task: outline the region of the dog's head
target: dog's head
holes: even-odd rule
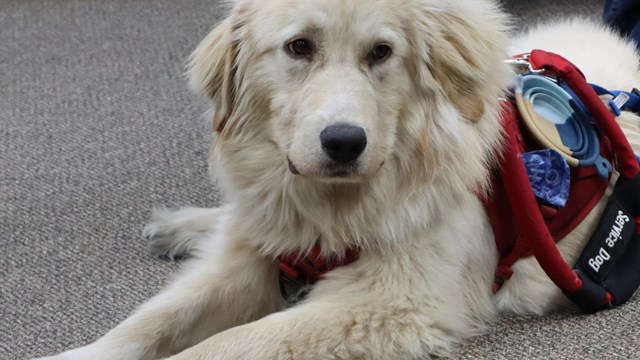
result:
[[[282,167],[299,176],[325,182],[362,182],[375,176],[383,165],[394,161],[397,168],[407,168],[406,163],[415,162],[421,167],[437,166],[423,161],[443,161],[457,151],[451,147],[462,147],[467,156],[487,157],[482,131],[494,131],[490,136],[496,137],[497,101],[507,78],[502,64],[506,40],[504,18],[491,1],[390,0],[386,1],[302,0],[238,0],[232,3],[231,14],[205,38],[192,56],[190,71],[192,87],[210,96],[214,104],[214,126],[222,141],[233,139],[237,141],[258,137],[273,145]],[[469,138],[475,131],[480,139]],[[491,127],[481,123],[492,121]]]

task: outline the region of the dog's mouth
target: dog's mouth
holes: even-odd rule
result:
[[[292,161],[287,156],[288,170],[294,175],[298,175],[324,182],[356,182],[361,181],[364,177],[360,169],[358,162],[354,162],[343,164],[332,162],[327,162],[319,166],[317,170],[310,173],[301,173]]]
[[[293,163],[289,158],[287,158],[288,162],[288,168],[291,173],[295,175],[299,175],[300,173]]]

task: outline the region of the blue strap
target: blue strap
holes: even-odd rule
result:
[[[605,88],[595,84],[589,84],[594,90],[598,95],[609,95],[613,97],[610,99],[608,104],[617,117],[620,115],[622,110],[627,110],[635,112],[640,114],[640,97],[634,92],[629,92],[617,90],[609,90]]]

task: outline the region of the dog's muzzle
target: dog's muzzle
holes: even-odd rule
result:
[[[329,178],[346,178],[358,174],[360,166],[359,158],[364,151],[367,145],[367,135],[362,127],[346,123],[338,123],[324,128],[319,136],[320,142],[323,152],[326,157],[318,162],[317,166],[318,168],[314,173],[320,177]],[[287,158],[289,171],[295,175],[299,175],[300,172],[290,158]]]

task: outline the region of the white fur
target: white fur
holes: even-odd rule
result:
[[[173,259],[179,256],[190,253],[201,238],[210,237],[215,237],[215,231],[217,227],[217,220],[221,213],[224,212],[224,208],[201,209],[199,208],[187,207],[177,211],[173,211],[163,208],[154,209],[149,223],[143,230],[143,236],[149,240],[150,250],[154,253]]]
[[[487,187],[487,175],[501,142],[498,103],[512,76],[502,60],[510,54],[541,48],[555,51],[577,63],[589,79],[610,88],[630,89],[640,81],[634,47],[603,28],[579,19],[541,27],[517,38],[508,50],[506,18],[491,1],[392,0],[383,2],[314,0],[236,1],[231,15],[206,37],[191,58],[191,86],[211,97],[215,107],[215,126],[220,130],[212,150],[213,173],[220,174],[228,198],[222,209],[157,212],[146,231],[161,252],[173,256],[192,250],[194,256],[174,282],[125,321],[93,344],[48,359],[78,359],[107,360],[154,359],[173,355],[170,359],[413,359],[450,354],[456,343],[483,330],[499,311],[546,313],[568,303],[531,258],[518,262],[513,279],[494,297],[490,290],[497,255],[492,232],[477,194]],[[303,302],[285,310],[277,284],[277,256],[290,251],[308,251],[318,240],[325,254],[338,254],[355,245],[361,249],[359,261],[327,273]],[[358,169],[345,178],[335,179],[323,172],[323,155],[317,138],[324,125],[347,120],[364,127],[369,141]],[[575,259],[603,204],[558,246],[569,263]],[[287,56],[286,42],[299,36],[312,37],[322,50],[309,62]],[[367,49],[382,40],[392,45],[393,55],[383,63],[372,66],[362,62]],[[625,113],[619,121],[637,151],[640,144],[637,116]],[[288,171],[287,157],[301,170],[298,176]]]

